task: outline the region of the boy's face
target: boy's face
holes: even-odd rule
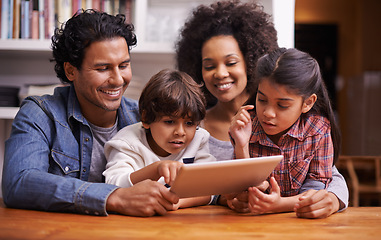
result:
[[[154,153],[159,156],[163,157],[167,156],[171,154],[177,154],[189,145],[193,138],[197,127],[197,124],[188,117],[183,118],[181,117],[163,116],[158,120],[149,124],[143,123],[144,129],[150,129],[150,134],[147,134],[147,139],[150,146]]]

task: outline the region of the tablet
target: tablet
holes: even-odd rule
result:
[[[248,187],[259,185],[266,179],[277,165],[283,158],[283,155],[275,155],[277,156],[260,157],[245,159],[228,160],[224,161],[202,163],[184,164],[179,171],[174,183],[169,190],[176,194],[181,198],[200,196],[225,194],[244,191],[248,189]]]

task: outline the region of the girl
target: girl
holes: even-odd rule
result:
[[[143,90],[139,102],[139,111],[141,115],[142,122],[128,126],[119,131],[112,139],[105,144],[105,155],[107,160],[106,169],[104,173],[106,183],[113,184],[123,187],[129,187],[146,179],[159,180],[164,184],[172,185],[178,171],[184,163],[215,161],[214,157],[209,154],[208,142],[209,134],[206,130],[197,127],[205,115],[205,99],[198,84],[188,75],[182,72],[173,70],[162,70],[151,78]],[[175,208],[208,204],[211,199],[210,197],[201,197],[181,199]]]
[[[290,49],[280,48],[260,58],[257,64],[256,75],[257,92],[247,102],[254,104],[242,107],[233,119],[232,124],[229,130],[234,144],[236,158],[241,158],[282,154],[285,158],[276,168],[271,175],[271,194],[266,194],[253,187],[249,189],[249,207],[252,212],[258,214],[289,211],[296,209],[303,193],[302,184],[311,183],[318,189],[326,189],[332,177],[332,165],[338,158],[341,140],[339,128],[336,122],[327,91],[321,76],[318,63],[309,55],[296,49]],[[255,112],[250,115],[249,111],[255,107]]]

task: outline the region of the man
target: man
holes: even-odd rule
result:
[[[49,211],[71,212],[98,215],[106,215],[110,211],[128,215],[141,216],[161,215],[173,209],[179,198],[162,185],[156,182],[147,180],[128,188],[121,188],[103,183],[102,173],[105,168],[105,159],[102,146],[120,129],[140,120],[136,101],[122,97],[132,77],[129,50],[137,43],[132,24],[126,24],[123,15],[112,16],[105,13],[88,10],[72,17],[61,28],[56,30],[52,40],[53,55],[56,73],[62,82],[70,83],[68,86],[55,89],[54,95],[37,96],[29,97],[23,101],[19,112],[13,122],[11,136],[6,142],[2,185],[5,204],[9,207],[33,209]]]

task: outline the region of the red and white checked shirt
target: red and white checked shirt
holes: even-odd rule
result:
[[[282,136],[277,145],[268,138],[254,113],[253,120],[252,136],[249,142],[249,146],[250,156],[255,157],[262,156],[283,155],[284,158],[273,171],[270,176],[274,176],[281,189],[281,197],[297,195],[303,183],[307,179],[311,179],[323,182],[327,188],[332,176],[332,168],[334,156],[334,149],[331,134],[330,122],[324,117],[313,114],[309,114],[299,118],[289,131]]]

